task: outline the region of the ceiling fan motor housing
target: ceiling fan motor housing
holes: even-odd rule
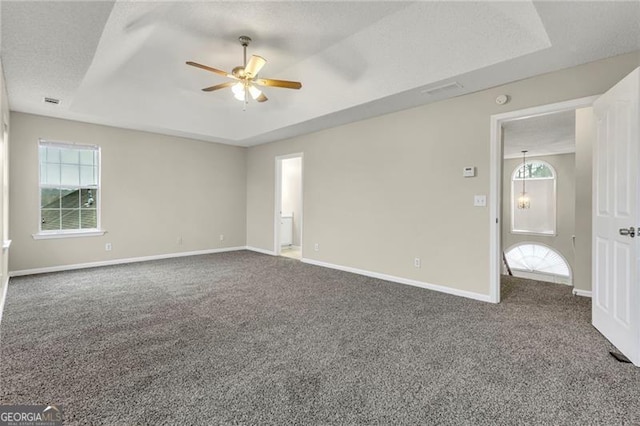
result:
[[[234,68],[233,67],[232,74],[233,75],[239,78],[243,78],[245,74],[244,71],[244,67],[242,66],[238,66]]]

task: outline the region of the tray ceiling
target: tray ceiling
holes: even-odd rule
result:
[[[255,145],[455,96],[542,73],[639,49],[638,2],[407,2],[401,1],[311,2],[140,2],[134,1],[0,2],[2,58],[12,110],[175,135],[242,146]],[[243,34],[254,38],[247,53],[262,55],[268,61],[260,76],[303,82],[301,91],[265,87],[269,101],[261,104],[250,102],[245,111],[229,90],[207,93],[199,89],[226,81],[222,77],[184,65],[191,60],[229,71],[242,62],[242,50],[236,38]],[[461,87],[430,93],[426,90],[456,81]],[[43,97],[61,98],[60,105],[44,104]]]

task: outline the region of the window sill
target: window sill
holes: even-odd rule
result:
[[[86,231],[74,231],[62,232],[40,233],[32,234],[33,240],[51,239],[74,238],[81,237],[85,237],[102,236],[107,232],[104,230],[88,230]]]
[[[523,235],[540,236],[552,237],[556,237],[557,235],[554,231],[548,232],[538,232],[519,230],[511,230],[511,234]]]

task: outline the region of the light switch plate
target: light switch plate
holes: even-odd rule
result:
[[[474,198],[474,206],[481,207],[485,207],[486,205],[486,195],[475,195]]]
[[[468,166],[463,168],[463,177],[475,177],[476,173],[476,171],[475,166]]]

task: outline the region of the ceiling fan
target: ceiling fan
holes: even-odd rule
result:
[[[303,86],[300,82],[281,80],[262,78],[257,78],[258,74],[266,63],[266,60],[262,56],[252,55],[247,63],[247,47],[251,41],[251,38],[247,36],[240,36],[239,40],[243,48],[243,65],[235,67],[230,73],[191,61],[187,61],[186,64],[192,66],[224,76],[233,79],[230,81],[201,89],[206,92],[210,92],[229,87],[231,87],[235,98],[242,101],[246,104],[250,97],[258,102],[266,102],[268,99],[257,86],[263,86],[278,87],[292,89],[299,89]]]

